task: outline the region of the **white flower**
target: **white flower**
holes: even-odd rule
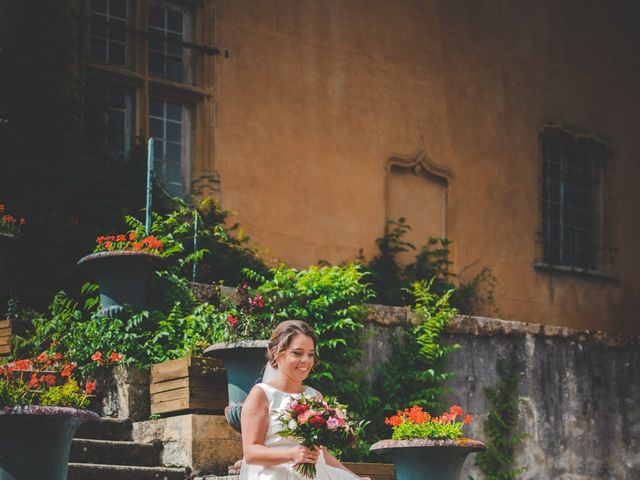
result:
[[[288,426],[289,430],[295,430],[297,427],[297,422],[293,419],[289,421]]]

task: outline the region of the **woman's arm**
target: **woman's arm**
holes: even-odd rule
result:
[[[269,405],[265,394],[260,387],[254,387],[247,397],[242,407],[241,416],[242,440],[244,457],[244,461],[249,464],[271,466],[289,462],[300,463],[316,463],[319,455],[319,451],[312,451],[300,445],[289,448],[270,448],[263,445],[268,426],[269,419],[268,414]]]

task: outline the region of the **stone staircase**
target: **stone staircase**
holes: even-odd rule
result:
[[[92,421],[84,423],[78,430],[73,440],[70,455],[68,475],[68,480],[184,480],[189,478],[190,471],[183,468],[168,468],[160,465],[160,455],[162,446],[158,444],[137,443],[132,441],[132,422],[128,420],[117,420],[105,418],[99,421]]]

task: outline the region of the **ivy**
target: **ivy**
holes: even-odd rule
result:
[[[488,416],[483,426],[484,432],[487,438],[486,444],[487,450],[476,455],[476,463],[484,474],[486,480],[512,480],[525,471],[527,467],[515,467],[515,450],[527,436],[525,433],[517,433],[519,406],[521,402],[518,396],[518,387],[522,372],[522,366],[513,354],[508,360],[499,360],[496,365],[498,380],[494,387],[485,388],[485,393],[491,405]]]

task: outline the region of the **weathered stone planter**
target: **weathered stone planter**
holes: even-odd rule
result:
[[[263,370],[266,362],[267,340],[246,340],[237,342],[215,344],[205,349],[205,355],[223,360],[226,369],[228,386],[229,404],[225,409],[225,416],[234,429],[240,432],[240,416],[241,406],[253,386],[262,378]]]
[[[150,416],[149,371],[131,366],[116,365],[97,370],[93,375],[97,383],[96,396],[90,408],[105,417],[128,419],[135,421],[146,420]]]
[[[383,453],[389,456],[395,467],[396,480],[459,480],[463,464],[470,453],[482,451],[486,448],[481,442],[469,439],[453,440],[434,440],[424,439],[402,440],[393,440],[387,439],[378,442],[371,446],[370,450],[379,453]]]
[[[17,239],[15,236],[2,233],[0,233],[0,305],[3,309],[8,299],[8,287],[9,269],[8,260],[13,253]]]
[[[144,252],[130,251],[110,251],[91,254],[84,257],[78,261],[78,265],[84,267],[90,276],[95,279],[99,286],[101,309],[100,314],[109,317],[116,317],[122,313],[126,304],[135,309],[142,309],[146,307],[146,293],[148,281],[152,272],[160,266],[164,259],[158,255]]]
[[[35,479],[66,480],[71,442],[77,427],[85,420],[98,418],[97,414],[89,411],[63,407],[22,406],[0,408],[0,476],[0,480],[31,480]]]

